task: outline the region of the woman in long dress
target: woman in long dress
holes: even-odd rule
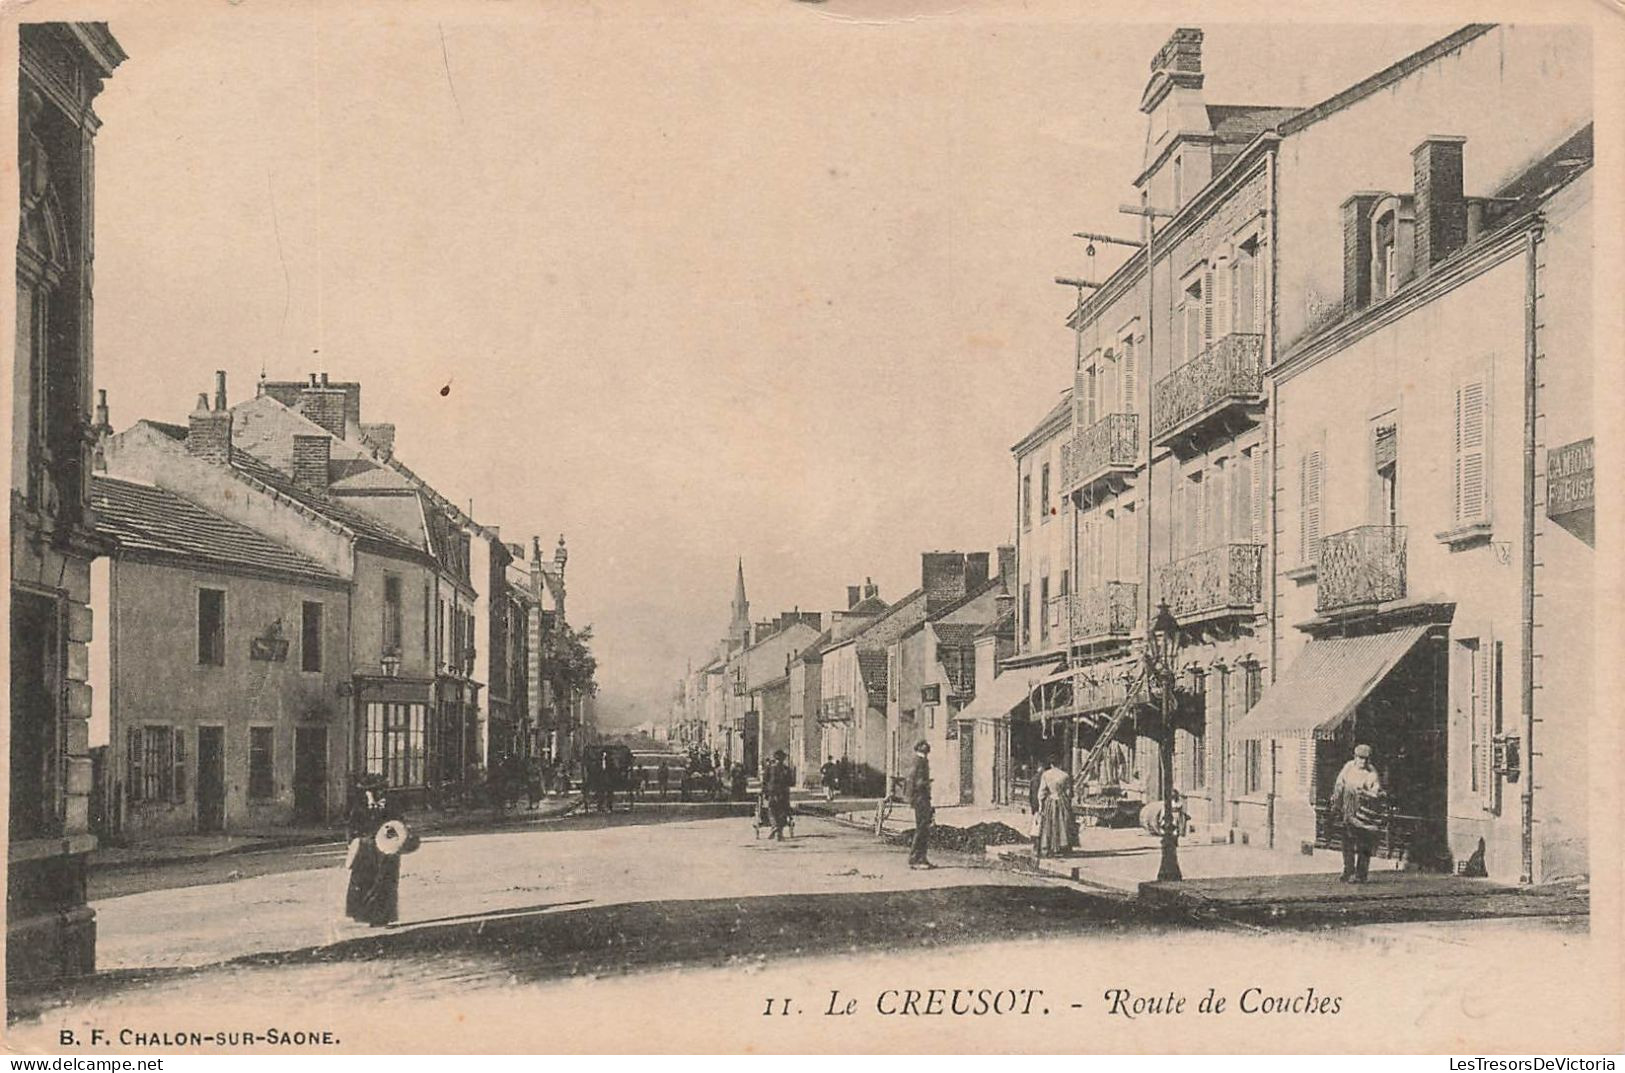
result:
[[[1039,823],[1038,856],[1053,856],[1069,852],[1074,846],[1073,832],[1072,787],[1071,778],[1065,771],[1056,767],[1053,761],[1046,761],[1043,772],[1038,781]]]
[[[401,818],[399,811],[392,803],[378,782],[374,781],[359,786],[347,815],[347,836],[349,840],[349,880],[346,893],[346,916],[375,927],[397,920],[400,856],[381,853],[376,842],[378,831],[386,821]]]

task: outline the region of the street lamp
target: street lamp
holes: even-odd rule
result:
[[[1155,618],[1147,633],[1146,654],[1151,676],[1158,680],[1161,687],[1162,740],[1160,762],[1162,776],[1163,806],[1161,841],[1161,859],[1157,881],[1180,881],[1182,876],[1178,858],[1178,830],[1173,801],[1174,702],[1175,670],[1179,647],[1179,625],[1165,601],[1160,601]]]

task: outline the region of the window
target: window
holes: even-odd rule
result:
[[[1040,607],[1044,610],[1039,619],[1040,633],[1040,644],[1048,640],[1049,616],[1048,612],[1049,604],[1049,595],[1050,585],[1049,578],[1046,574],[1040,580]]]
[[[1176,307],[1176,338],[1179,342],[1179,355],[1183,361],[1188,362],[1200,354],[1207,344],[1211,328],[1212,307],[1208,298],[1211,282],[1204,286],[1204,280],[1211,280],[1211,271],[1205,271],[1186,283]]]
[[[176,802],[184,800],[184,732],[167,726],[130,727],[127,732],[126,795],[131,802]],[[177,772],[181,776],[177,784]]]
[[[402,635],[402,595],[401,580],[398,575],[389,574],[384,576],[383,617],[383,651],[387,653],[399,653],[401,649]]]
[[[1021,503],[1022,523],[1023,529],[1030,529],[1032,522],[1032,496],[1031,477],[1030,473],[1022,476],[1021,493]]]
[[[1254,448],[1247,448],[1235,455],[1230,473],[1231,483],[1230,539],[1240,543],[1255,543],[1253,508],[1253,489],[1255,478],[1253,471]]]
[[[431,656],[431,623],[433,619],[433,600],[430,586],[426,583],[423,590],[422,645],[422,654],[426,660]]]
[[[1180,523],[1183,554],[1188,556],[1196,553],[1202,549],[1206,529],[1205,504],[1206,499],[1204,473],[1198,470],[1187,475],[1183,490],[1183,499]]]
[[[1460,681],[1465,698],[1458,708],[1465,713],[1469,746],[1468,786],[1473,796],[1483,809],[1492,813],[1499,813],[1499,781],[1493,769],[1493,739],[1498,731],[1502,687],[1501,644],[1489,638],[1470,638],[1459,641]]]
[[[1235,257],[1230,264],[1230,314],[1232,330],[1240,333],[1263,334],[1262,290],[1258,272],[1259,258],[1258,242],[1255,236],[1244,242],[1237,248]]]
[[[1300,465],[1299,551],[1301,565],[1318,564],[1322,529],[1322,498],[1324,474],[1324,464],[1322,452],[1318,449],[1304,452]]]
[[[1121,336],[1118,347],[1119,357],[1118,367],[1119,411],[1125,413],[1136,413],[1137,369],[1137,352],[1133,324]]]
[[[1384,424],[1379,424],[1373,429],[1373,450],[1375,513],[1377,524],[1392,527],[1398,525],[1397,444],[1397,425],[1391,422]]]
[[[1085,392],[1084,401],[1083,424],[1086,428],[1099,420],[1101,399],[1100,384],[1099,352],[1097,350],[1089,359],[1084,369],[1084,386]]]
[[[249,746],[248,797],[252,800],[264,801],[272,799],[275,795],[274,774],[274,732],[272,727],[255,726],[249,728]]]
[[[1070,594],[1070,573],[1068,569],[1063,569],[1060,576],[1059,586],[1059,595],[1065,596]]]
[[[437,666],[447,662],[446,651],[448,642],[447,635],[447,608],[445,600],[439,600],[435,629],[435,656],[434,661]]]
[[[1024,582],[1022,586],[1022,605],[1021,609],[1023,641],[1024,647],[1031,648],[1032,638],[1032,619],[1031,582]]]
[[[302,602],[301,615],[301,646],[300,650],[301,670],[308,672],[318,672],[322,670],[323,605],[318,602]]]
[[[1460,382],[1455,389],[1454,412],[1454,486],[1453,501],[1455,526],[1488,524],[1490,517],[1489,431],[1490,415],[1490,399],[1487,375],[1480,374],[1474,378]]]
[[[197,647],[199,665],[223,666],[225,662],[225,609],[226,593],[221,590],[199,588],[197,602]]]
[[[1041,471],[1041,487],[1040,514],[1041,522],[1047,523],[1050,517],[1051,487],[1051,465],[1047,461],[1042,464]]]
[[[381,703],[374,702],[367,705],[366,728],[366,769],[368,773],[383,776],[388,787],[395,788],[423,785],[425,781],[425,705],[418,704]]]

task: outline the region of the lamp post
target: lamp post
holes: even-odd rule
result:
[[[1175,669],[1179,645],[1178,625],[1165,600],[1159,603],[1156,616],[1148,631],[1146,651],[1150,674],[1159,682],[1161,694],[1162,736],[1160,763],[1163,795],[1163,809],[1161,839],[1161,858],[1157,881],[1180,881],[1182,876],[1178,858],[1178,825],[1174,810],[1173,768],[1174,734],[1173,722]]]

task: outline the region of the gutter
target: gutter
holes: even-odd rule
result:
[[[1522,472],[1522,532],[1520,654],[1520,711],[1523,741],[1521,805],[1521,884],[1534,883],[1534,712],[1534,614],[1536,555],[1536,506],[1535,501],[1538,404],[1538,348],[1539,250],[1543,226],[1538,220],[1525,235],[1526,258],[1523,461]]]

